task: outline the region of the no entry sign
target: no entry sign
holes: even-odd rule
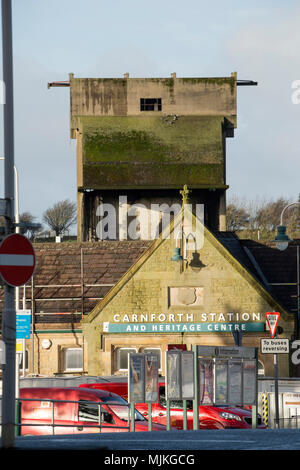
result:
[[[12,286],[17,287],[26,284],[33,274],[35,266],[35,254],[34,249],[30,241],[25,236],[18,234],[12,234],[3,239],[2,243],[0,245],[0,273],[5,283]]]

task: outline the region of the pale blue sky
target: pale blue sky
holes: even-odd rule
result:
[[[299,141],[300,105],[292,104],[292,82],[300,79],[299,55],[300,51],[300,4],[295,1],[253,0],[249,2],[234,1],[168,0],[126,0],[103,1],[99,0],[13,0],[13,27],[15,106],[15,160],[20,180],[20,211],[29,211],[40,220],[44,210],[59,200],[66,199],[76,200],[75,142],[69,137],[69,88],[47,90],[47,82],[68,79],[68,73],[73,72],[76,77],[122,77],[126,71],[133,77],[168,77],[173,71],[179,76],[228,76],[236,70],[239,79],[258,80],[258,87],[238,87],[238,124],[234,139],[227,139],[227,183],[231,186],[227,194],[249,199],[258,197],[275,198],[280,196],[297,199],[300,192],[299,179],[300,172]],[[3,162],[0,162],[1,184],[3,181]],[[1,155],[3,154],[3,139],[1,138]],[[1,118],[1,137],[3,125]]]

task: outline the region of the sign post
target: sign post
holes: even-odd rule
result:
[[[274,355],[274,373],[275,395],[275,427],[279,429],[279,401],[278,378],[278,355],[276,352]],[[265,312],[267,323],[269,327],[271,336],[272,339],[277,336],[276,331],[278,324],[280,313],[278,312]]]
[[[2,46],[3,68],[3,79],[5,86],[4,125],[4,144],[5,166],[4,193],[6,202],[5,233],[10,235],[14,230],[13,224],[14,214],[14,198],[15,194],[14,187],[14,120],[13,97],[13,76],[12,31],[12,15],[11,0],[2,0]],[[15,301],[15,288],[8,284],[4,284],[4,305],[2,313],[2,338],[5,348],[5,364],[3,364],[2,375],[3,392],[2,395],[2,448],[10,448],[14,447],[15,421],[15,377],[16,343],[15,324],[16,320]]]
[[[3,398],[2,407],[3,411],[2,426],[2,447],[7,448],[14,447],[15,421],[15,398],[18,398],[19,378],[19,362],[16,366],[16,339],[30,337],[30,331],[31,317],[30,312],[25,311],[23,315],[16,315],[15,300],[15,287],[26,284],[33,274],[35,266],[35,255],[33,247],[31,243],[24,235],[16,234],[8,234],[2,241],[0,245],[0,274],[4,282],[5,294],[5,302],[3,311],[2,330],[2,338],[6,346],[6,359],[3,368]]]

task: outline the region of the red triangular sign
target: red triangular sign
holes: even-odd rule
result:
[[[280,313],[278,312],[267,312],[265,313],[267,322],[270,332],[272,338],[274,338],[276,331],[280,315]]]

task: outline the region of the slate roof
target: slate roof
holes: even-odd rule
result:
[[[259,265],[261,270],[268,282],[270,289],[270,291],[274,298],[278,300],[286,309],[292,313],[297,313],[297,285],[283,285],[286,284],[297,284],[297,245],[300,246],[300,240],[295,240],[291,242],[286,250],[282,251],[278,250],[276,247],[259,243],[251,240],[241,240],[241,244],[249,249],[251,253]]]
[[[136,240],[138,241],[107,241],[88,243],[35,244],[36,262],[36,267],[33,279],[33,290],[35,321],[39,323],[78,323],[81,319],[81,312],[88,313],[134,263],[152,242]],[[26,286],[26,308],[31,308],[31,281]],[[0,310],[3,303],[3,290],[0,289]],[[22,306],[23,287],[20,287],[20,305]]]
[[[251,240],[240,240],[234,232],[217,232],[213,234],[223,245],[255,278],[286,310],[292,313],[297,313],[297,286],[288,284],[297,284],[297,251],[296,246],[300,244],[300,240],[295,240],[291,242],[286,250],[282,251],[278,250],[273,244],[266,244]]]

